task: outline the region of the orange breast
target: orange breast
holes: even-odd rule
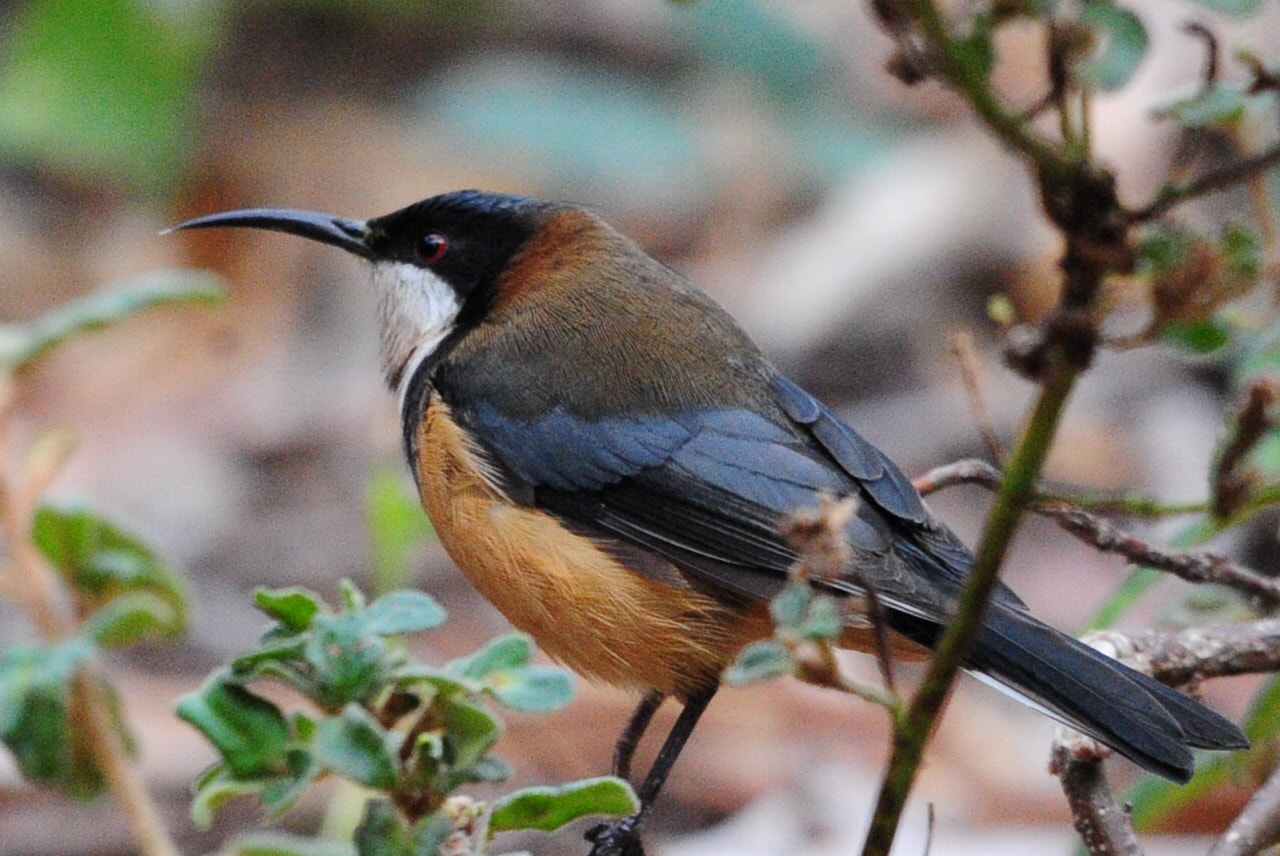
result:
[[[495,605],[515,627],[530,634],[548,654],[584,676],[624,687],[652,688],[681,697],[711,685],[744,644],[772,632],[765,606],[735,606],[689,586],[651,579],[625,566],[590,539],[569,531],[548,513],[511,504],[487,471],[487,462],[452,419],[447,406],[437,398],[432,399],[418,433],[418,480],[423,505],[448,553],[480,593]]]

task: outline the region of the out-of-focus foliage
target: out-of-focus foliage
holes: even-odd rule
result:
[[[83,799],[98,795],[102,789],[102,775],[88,747],[85,733],[74,725],[71,699],[71,683],[82,665],[93,655],[94,645],[90,640],[79,637],[64,642],[47,645],[15,645],[0,653],[0,738],[13,755],[23,775],[33,781],[57,787],[70,796]]]
[[[73,624],[63,629],[44,626],[46,637],[38,642],[16,644],[0,653],[0,739],[14,756],[23,775],[81,799],[96,796],[105,786],[103,771],[91,745],[95,740],[86,705],[106,704],[104,727],[114,729],[125,747],[132,743],[115,711],[113,691],[84,669],[104,650],[180,633],[186,623],[186,590],[179,576],[143,540],[84,504],[42,503],[20,522],[28,529],[29,550],[7,543],[15,587],[30,587],[30,599],[67,598],[74,610]],[[172,273],[151,274],[123,287],[62,306],[31,322],[0,325],[0,370],[9,382],[65,341],[125,320],[160,305],[215,302],[221,296],[209,276]],[[39,440],[28,448],[25,473],[55,470],[61,457]],[[2,504],[10,533],[18,525],[15,516],[24,515],[16,497],[11,495]],[[44,603],[47,614],[59,613],[62,603]],[[22,481],[10,476],[5,487],[13,491]]]
[[[65,304],[31,321],[0,324],[0,370],[13,373],[32,365],[57,345],[76,335],[105,328],[151,308],[174,304],[216,305],[222,301],[223,293],[215,276],[202,271],[153,271]]]
[[[50,168],[79,180],[118,183],[152,192],[169,190],[185,165],[194,130],[195,91],[206,59],[217,38],[219,4],[146,2],[142,0],[30,0],[20,5],[5,28],[0,50],[0,155]]]
[[[431,535],[431,527],[423,512],[416,495],[406,484],[402,465],[397,461],[395,465],[383,464],[376,467],[370,475],[366,492],[366,516],[375,592],[383,592],[406,586],[410,583],[408,567],[410,554]]]

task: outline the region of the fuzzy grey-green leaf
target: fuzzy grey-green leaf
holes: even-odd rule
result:
[[[397,781],[397,767],[389,747],[387,731],[366,711],[356,704],[348,704],[338,716],[326,717],[318,722],[312,745],[316,756],[322,765],[363,786],[381,790],[391,789]]]
[[[775,639],[764,639],[750,644],[741,651],[735,661],[725,672],[724,678],[727,683],[737,685],[791,674],[793,670],[793,663],[786,647]]]
[[[1129,81],[1146,53],[1149,38],[1140,18],[1132,12],[1104,0],[1091,0],[1085,3],[1080,13],[1080,20],[1097,34],[1100,42],[1099,49],[1078,69],[1077,76],[1081,83],[1106,91],[1119,89]]]
[[[491,833],[516,830],[529,830],[554,831],[582,817],[593,815],[624,817],[638,812],[641,804],[629,784],[616,777],[600,777],[578,781],[556,787],[535,787],[523,789],[507,795],[495,801],[490,817],[489,827]]]
[[[393,635],[420,632],[438,626],[446,619],[445,611],[434,599],[422,592],[411,590],[403,590],[390,593],[378,599],[364,610],[364,619],[367,632],[383,635]]]
[[[231,772],[239,778],[255,778],[277,771],[284,756],[289,738],[288,726],[279,708],[273,703],[253,693],[228,677],[224,671],[214,674],[199,691],[179,698],[176,708],[179,716],[202,732],[219,751]]]

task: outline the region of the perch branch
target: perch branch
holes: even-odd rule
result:
[[[1072,814],[1073,823],[1090,856],[1139,856],[1142,852],[1128,814],[1116,803],[1104,775],[1098,743],[1065,727],[1060,727],[1054,741],[1051,764],[1051,771],[1058,776]]]

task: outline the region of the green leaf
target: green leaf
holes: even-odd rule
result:
[[[363,612],[366,632],[385,636],[420,632],[437,626],[444,622],[446,615],[444,609],[431,597],[420,591],[403,590],[390,593],[378,599]]]
[[[376,790],[388,790],[396,785],[398,768],[389,745],[387,731],[365,710],[356,704],[348,704],[339,716],[323,718],[317,725],[312,748],[317,758],[322,765],[359,784]]]
[[[121,647],[134,644],[152,636],[171,635],[181,623],[181,616],[175,613],[171,602],[148,591],[131,591],[120,594],[90,615],[81,627],[81,632],[103,647]]]
[[[373,591],[388,591],[406,586],[412,580],[407,565],[413,552],[431,537],[432,531],[416,494],[412,490],[399,460],[394,467],[385,463],[374,468],[370,474],[366,495],[366,509],[368,533],[375,583]]]
[[[1272,677],[1256,695],[1247,714],[1243,729],[1251,744],[1257,746],[1265,744],[1280,738],[1280,678]]]
[[[270,642],[257,650],[236,658],[231,662],[231,670],[235,678],[242,683],[247,682],[252,678],[265,674],[279,676],[283,673],[287,673],[291,676],[284,681],[304,692],[311,686],[309,679],[295,679],[300,677],[293,667],[295,662],[302,659],[305,651],[306,639],[291,637],[277,641]]]
[[[13,755],[23,775],[31,781],[55,786],[70,796],[83,799],[98,795],[102,788],[102,778],[79,729],[71,725],[71,683],[83,663],[93,654],[94,648],[87,639],[77,638],[59,644],[43,647],[15,645],[0,653],[0,738]]]
[[[479,783],[498,783],[508,780],[514,773],[512,766],[504,760],[496,756],[489,754],[481,758],[468,772],[467,781]]]
[[[1240,86],[1212,83],[1192,97],[1179,100],[1157,108],[1153,112],[1157,118],[1172,118],[1187,128],[1230,127],[1244,118],[1249,98]]]
[[[30,322],[0,325],[0,369],[15,372],[31,366],[56,346],[79,335],[108,327],[151,309],[174,304],[197,304],[208,305],[220,303],[225,298],[217,277],[207,271],[165,270],[142,274],[93,294],[67,303]]]
[[[836,601],[831,596],[821,595],[816,595],[810,605],[800,630],[804,638],[813,639],[834,640],[843,632],[843,624]]]
[[[1139,250],[1140,268],[1146,274],[1153,275],[1172,271],[1183,265],[1198,238],[1196,234],[1185,228],[1177,225],[1159,224],[1151,229],[1141,242]]]
[[[139,539],[81,505],[47,503],[38,509],[33,519],[32,538],[39,550],[77,592],[81,603],[88,608],[101,608],[123,594],[145,592],[162,601],[166,609],[153,609],[151,613],[156,631],[171,635],[181,631],[186,618],[185,587],[180,577]]]
[[[213,675],[198,692],[180,697],[176,707],[178,716],[198,729],[217,748],[233,775],[240,778],[253,778],[280,772],[289,739],[289,730],[283,714],[275,704],[251,692],[230,678],[225,671]]]
[[[325,772],[315,755],[309,749],[293,748],[286,752],[284,760],[285,772],[263,781],[263,785],[258,795],[259,802],[268,813],[270,818],[275,819],[281,817],[293,807],[314,781]]]
[[[1232,223],[1224,227],[1219,242],[1219,249],[1226,266],[1226,275],[1236,281],[1251,284],[1261,276],[1263,268],[1262,254],[1265,248],[1261,236],[1254,230],[1236,223]]]
[[[507,708],[532,713],[545,712],[561,709],[572,700],[574,689],[572,680],[566,672],[559,668],[547,666],[530,666],[490,676],[486,684],[496,699]]]
[[[490,833],[519,830],[536,830],[552,832],[580,818],[592,815],[623,817],[634,814],[640,810],[640,803],[628,782],[614,777],[601,777],[579,781],[556,787],[535,787],[523,789],[507,795],[495,801],[489,820]]]
[[[453,823],[439,811],[427,815],[409,829],[390,801],[380,798],[370,800],[366,805],[363,819],[355,834],[355,842],[358,856],[438,856],[442,844],[454,829]]]
[[[318,615],[306,640],[304,657],[313,669],[313,697],[326,711],[336,711],[351,701],[364,701],[373,694],[385,676],[384,659],[387,644],[380,637],[366,634],[364,621],[360,615],[348,613],[336,616]]]
[[[1235,17],[1247,17],[1256,14],[1263,6],[1262,0],[1194,0],[1200,5],[1212,11]]]
[[[1101,43],[1098,50],[1078,69],[1077,78],[1082,84],[1107,91],[1118,89],[1127,83],[1139,65],[1148,47],[1148,35],[1140,19],[1133,13],[1103,0],[1093,0],[1085,3],[1080,14],[1080,21],[1096,33]]]
[[[1220,350],[1230,344],[1234,330],[1233,324],[1217,314],[1194,322],[1171,324],[1161,331],[1160,341],[1195,355],[1206,355]]]
[[[445,702],[443,713],[444,737],[453,769],[461,774],[478,764],[499,739],[503,730],[502,722],[482,707],[454,699]]]
[[[770,612],[776,627],[794,630],[800,627],[808,613],[809,607],[814,595],[809,585],[801,583],[787,585],[770,603]]]
[[[764,639],[747,645],[739,654],[735,661],[726,671],[724,677],[726,683],[737,685],[792,674],[794,665],[786,646],[774,639]]]
[[[235,777],[225,765],[220,763],[206,771],[196,782],[195,794],[190,809],[190,815],[194,824],[199,828],[207,830],[212,826],[216,813],[224,804],[238,797],[256,795],[262,790],[267,781],[263,779],[246,780]]]
[[[356,613],[361,611],[367,606],[367,601],[363,592],[349,578],[342,578],[339,582],[339,592],[341,609],[345,613]]]
[[[7,17],[0,75],[0,154],[61,169],[89,181],[126,182],[147,189],[163,189],[179,175],[193,136],[198,99],[193,97],[205,60],[216,41],[218,17],[198,4],[155,4],[132,0],[33,0],[16,8]]]
[[[526,666],[531,662],[533,654],[533,645],[529,637],[522,634],[509,634],[491,640],[483,647],[469,656],[451,662],[446,669],[449,674],[479,680],[495,672],[506,671]]]
[[[289,631],[296,633],[308,630],[315,616],[323,610],[320,597],[315,593],[298,585],[275,589],[260,587],[254,590],[254,602],[258,609],[277,621]]]
[[[370,799],[366,804],[363,818],[355,833],[354,841],[358,856],[414,856],[413,841],[404,821],[390,801],[384,798]]]

